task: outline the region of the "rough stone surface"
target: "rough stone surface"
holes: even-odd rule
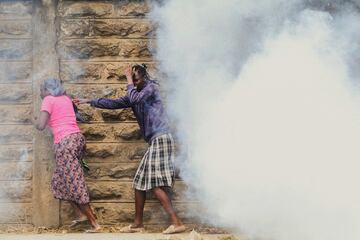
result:
[[[88,181],[87,184],[89,188],[90,193],[92,202],[105,202],[109,201],[114,202],[114,201],[121,202],[134,202],[134,190],[132,186],[132,181],[125,182],[123,181],[98,181]],[[175,181],[174,187],[172,189],[168,189],[168,192],[171,197],[173,201],[179,202],[194,201],[196,197],[186,194],[187,186],[181,181]],[[150,190],[147,194],[147,200],[157,201],[156,197],[155,197]]]
[[[30,181],[0,181],[0,202],[10,202],[8,201],[15,202],[31,202],[32,198],[32,182]]]
[[[121,19],[87,20],[79,20],[71,19],[69,20],[63,20],[61,27],[61,31],[62,37],[71,38],[87,37],[88,38],[110,37],[125,38],[145,38],[154,37],[154,26],[149,23],[149,21],[140,19]],[[0,29],[1,31],[1,24]]]
[[[144,40],[135,40],[137,39],[125,40],[121,39],[115,40],[77,40],[69,39],[71,40],[62,41],[60,44],[60,48],[59,50],[63,59],[69,59],[67,60],[76,59],[111,59],[115,60],[130,59],[138,59],[151,60],[152,55],[148,41]],[[1,51],[1,44],[0,49]]]
[[[112,110],[102,110],[101,113],[102,120],[106,122],[119,121],[134,121],[136,120],[135,116],[133,112],[130,108],[126,108],[128,109]]]
[[[0,18],[31,18],[32,8],[32,1],[30,0],[20,0],[15,1],[1,1],[0,4]]]
[[[95,63],[87,62],[75,62],[65,62],[61,63],[61,77],[64,82],[75,83],[86,83],[90,84],[95,83],[103,84],[118,83],[122,83],[126,84],[126,78],[124,72],[125,68],[129,63],[114,62],[104,63],[99,62]],[[158,79],[158,71],[156,67],[155,63],[146,63],[149,73],[152,78]]]
[[[0,83],[15,83],[22,82],[26,83],[27,82],[31,82],[31,77],[32,67],[30,62],[4,62],[0,64]]]
[[[33,138],[33,133],[34,129],[33,126],[24,126],[18,125],[20,126],[12,125],[0,125],[0,142],[3,143],[9,144],[14,143],[31,143]]]
[[[5,147],[0,147],[0,162],[7,161],[19,161],[23,162],[28,161],[32,161],[33,159],[33,149],[32,145],[28,144],[22,144],[18,145],[8,145]]]
[[[88,2],[66,1],[65,1],[61,7],[60,9],[60,13],[62,17],[108,17],[109,15],[113,14],[114,8],[113,10],[113,5],[114,4],[101,1]]]
[[[30,162],[1,162],[0,165],[0,180],[28,180],[32,178],[32,163]]]
[[[0,105],[0,119],[2,123],[31,123],[31,117],[32,113],[31,106],[29,105],[12,106]]]
[[[115,130],[114,133],[115,139],[131,141],[132,140],[138,140],[142,139],[142,135],[138,125],[130,125],[121,129],[119,128],[113,129]]]
[[[65,20],[61,22],[61,27],[60,25],[61,33],[64,37],[84,37],[89,36],[90,32],[90,25],[89,20],[81,20],[77,19],[77,20],[70,19],[65,19]]]
[[[31,58],[31,52],[32,48],[31,41],[29,40],[24,40],[20,39],[16,40],[12,39],[13,40],[4,39],[0,41],[0,60],[30,60]]]
[[[123,223],[130,223],[133,221],[134,213],[134,203],[91,203],[92,206],[100,224],[107,225]],[[168,217],[167,215],[159,203],[146,203],[144,211],[144,224],[164,224],[168,223]],[[174,207],[176,210],[178,215],[182,220],[185,224],[190,223],[196,222],[196,218],[195,213],[199,213],[200,208],[198,203],[174,203]],[[61,203],[61,222],[64,224],[69,224],[74,215],[72,208],[66,203]],[[191,213],[195,215],[189,214]]]
[[[21,38],[27,38],[31,37],[31,22],[29,21],[1,21],[0,24],[0,38],[5,38],[9,37],[14,38],[14,37]]]
[[[102,37],[109,37],[109,36],[125,38],[129,37],[130,38],[145,38],[154,37],[154,27],[146,20],[127,20],[123,19],[119,20],[114,20],[91,20],[92,29],[91,36]]]
[[[1,85],[0,92],[0,103],[30,103],[32,99],[32,94],[31,85],[29,84],[3,84],[5,85]]]
[[[89,99],[98,98],[116,98],[125,95],[126,85],[123,84],[119,85],[112,84],[114,85],[75,85],[65,84],[64,86],[68,94],[73,97],[82,98],[91,98]]]
[[[130,123],[126,124],[99,124],[95,125],[91,124],[84,124],[80,125],[82,132],[88,141],[114,142],[135,141],[142,142],[140,131],[138,124],[134,123]]]
[[[137,162],[133,163],[108,163],[104,164],[98,163],[89,163],[90,170],[87,177],[90,180],[116,180],[120,179],[125,180],[132,180],[133,177],[136,171],[138,166]]]
[[[150,6],[145,2],[147,1],[136,0],[138,1],[115,1],[114,12],[115,16],[119,17],[123,16],[128,17],[143,17],[150,12]]]
[[[31,203],[0,203],[0,224],[4,223],[11,224],[9,223],[20,224],[24,224],[31,223],[31,218],[33,211],[33,209]]]
[[[132,162],[140,160],[144,154],[147,149],[148,145],[145,143],[141,144],[137,143],[103,143],[105,144],[97,143],[87,143],[87,149],[85,157],[89,163],[96,162],[100,163],[113,162]]]
[[[79,2],[75,0],[71,1],[61,1],[59,8],[59,13],[61,17],[68,18],[108,18],[131,17],[144,17],[150,10],[149,6],[146,3],[146,1],[119,1],[115,0],[105,1],[99,1]]]
[[[117,182],[101,181],[95,181],[93,182],[89,182],[87,183],[90,193],[91,202],[92,201],[105,201],[107,200],[123,202],[134,201],[133,190],[131,186],[131,182],[123,182],[115,181]]]
[[[139,162],[125,162],[127,163],[121,162],[116,163],[110,162],[112,163],[89,163],[90,170],[87,174],[87,178],[90,180],[126,180],[124,181],[132,180],[135,175],[137,169],[139,164]],[[178,175],[175,179],[179,179]]]

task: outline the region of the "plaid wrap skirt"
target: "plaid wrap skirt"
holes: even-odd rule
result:
[[[150,145],[140,163],[134,178],[133,182],[133,186],[135,189],[144,191],[149,190],[155,187],[165,186],[168,187],[172,187],[174,182],[175,175],[174,164],[174,154],[175,148],[174,141],[172,135],[168,133],[168,134],[161,135],[153,139],[150,143]]]

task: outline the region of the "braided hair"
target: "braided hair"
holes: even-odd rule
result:
[[[141,64],[136,64],[132,66],[133,71],[134,70],[137,70],[144,78],[146,80],[150,80],[150,76],[148,72],[147,71],[147,66],[143,63]]]

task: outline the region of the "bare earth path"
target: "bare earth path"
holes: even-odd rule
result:
[[[172,235],[165,235],[158,233],[146,233],[142,234],[140,233],[134,234],[112,233],[99,233],[95,234],[75,233],[58,234],[50,233],[43,234],[0,234],[0,240],[63,240],[80,240],[84,239],[89,240],[190,240],[199,240],[201,239],[191,238],[189,233],[180,234]],[[227,234],[201,234],[202,239],[207,240],[232,240],[239,239],[234,237]]]

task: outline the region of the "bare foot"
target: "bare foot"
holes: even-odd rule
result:
[[[125,233],[141,233],[145,231],[144,227],[141,225],[129,225],[127,226],[126,226],[120,229],[120,232]],[[139,226],[141,227],[138,227]]]

